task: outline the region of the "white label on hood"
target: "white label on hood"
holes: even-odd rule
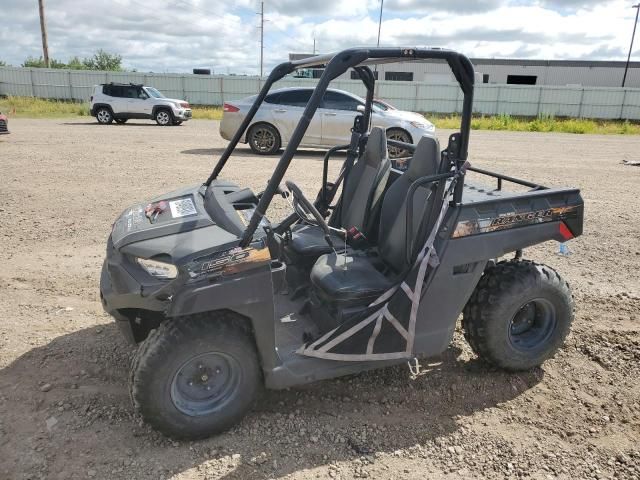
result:
[[[169,204],[171,212],[173,218],[177,218],[192,215],[197,214],[197,211],[193,202],[193,200],[189,197],[181,199],[175,200],[170,201]]]

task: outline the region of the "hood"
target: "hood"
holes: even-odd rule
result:
[[[160,99],[157,100],[160,100],[177,103],[189,103],[185,100],[176,99],[168,98],[164,98]]]
[[[134,205],[124,211],[113,224],[112,231],[112,241],[116,248],[140,241],[192,230],[215,224],[205,212],[198,186],[183,189],[166,194],[147,202]],[[151,212],[157,206],[156,213],[147,214],[146,210],[151,206]]]
[[[399,110],[388,110],[384,112],[383,111],[383,115],[388,118],[396,118],[401,120],[410,121],[416,121],[420,122],[425,123],[425,122],[430,123],[424,116],[414,112]]]

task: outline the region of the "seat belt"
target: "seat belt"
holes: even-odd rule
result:
[[[342,170],[331,191],[327,193],[327,197],[326,199],[327,205],[330,205],[334,198],[341,184],[347,185],[348,177],[351,170],[358,156],[360,143],[363,136],[364,135],[352,128],[352,134],[349,148],[347,151],[347,156]],[[342,205],[340,204],[333,213],[332,218],[341,214]],[[344,197],[344,188],[343,190],[343,199]]]

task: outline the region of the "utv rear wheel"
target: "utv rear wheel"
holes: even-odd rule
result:
[[[154,117],[157,124],[161,126],[166,126],[171,124],[173,120],[172,115],[169,110],[165,109],[160,109],[158,110],[157,110]]]
[[[228,429],[240,420],[252,406],[261,388],[261,374],[253,341],[233,316],[222,313],[214,316],[198,315],[167,321],[154,330],[140,347],[133,361],[130,384],[130,393],[136,409],[149,424],[166,435],[174,438],[193,439],[202,438]]]
[[[510,371],[526,370],[540,365],[555,354],[562,345],[569,332],[573,317],[573,300],[568,284],[550,267],[529,261],[508,261],[501,262],[485,271],[464,310],[463,323],[465,337],[475,353],[485,361]]]
[[[114,118],[113,115],[109,109],[105,107],[100,107],[96,112],[96,117],[97,121],[101,124],[110,124],[112,123]]]
[[[247,137],[250,148],[255,153],[263,155],[275,154],[281,148],[281,138],[276,128],[269,124],[262,123],[253,126],[250,130]]]

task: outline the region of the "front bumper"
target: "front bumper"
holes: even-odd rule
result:
[[[436,138],[436,128],[431,129],[427,129],[419,128],[414,126],[407,122],[403,127],[411,136],[413,143],[417,144],[422,137],[425,136]]]
[[[151,292],[157,291],[163,284],[146,284],[139,278],[125,267],[126,259],[113,248],[110,238],[107,249],[107,255],[103,263],[100,280],[100,298],[105,312],[112,316],[125,337],[132,343],[136,344],[131,323],[137,310],[144,310],[162,312],[167,308],[167,301],[158,300]]]
[[[178,110],[174,110],[173,113],[175,118],[182,121],[186,121],[192,118],[192,110],[190,109],[180,109]]]

